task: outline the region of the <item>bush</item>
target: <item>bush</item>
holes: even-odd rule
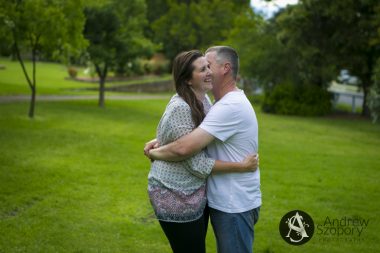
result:
[[[159,54],[158,54],[149,59],[137,58],[132,62],[128,64],[127,76],[128,75],[136,75],[138,76],[148,74],[161,75],[169,72],[169,61],[165,58]]]
[[[368,96],[367,100],[367,104],[370,110],[372,119],[374,123],[377,122],[380,117],[380,60],[379,58],[375,67],[373,77],[372,76],[373,83]]]
[[[248,100],[252,103],[250,104],[256,105],[254,106],[259,106],[263,104],[264,96],[265,95],[259,94],[255,94],[251,95],[247,95]]]
[[[263,111],[271,113],[290,115],[315,116],[324,115],[330,112],[332,107],[331,100],[331,94],[325,90],[315,85],[310,85],[298,86],[291,84],[282,84],[274,87],[271,91],[266,93],[264,99],[262,107]]]
[[[146,60],[138,58],[139,59],[135,59],[130,65],[129,63],[129,67],[130,73],[129,71],[128,75],[137,76],[141,76],[145,74],[146,74],[145,66],[146,62]]]
[[[68,73],[71,78],[76,78],[77,76],[77,70],[73,67],[68,67]]]
[[[149,68],[151,72],[149,73],[152,73],[156,75],[161,75],[169,72],[169,62],[165,57],[163,54],[157,53],[150,59],[148,63],[150,68]]]
[[[378,89],[375,86],[370,89],[370,92],[367,100],[367,104],[370,110],[372,119],[375,124],[378,120],[380,116],[380,89]]]

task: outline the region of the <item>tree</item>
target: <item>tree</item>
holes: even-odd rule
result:
[[[262,85],[272,84],[276,84],[281,82],[289,71],[284,71],[285,67],[291,66],[287,60],[283,67],[280,67],[281,63],[285,61],[283,56],[285,55],[284,48],[281,48],[281,44],[277,40],[275,27],[269,22],[265,20],[260,16],[254,13],[252,9],[248,9],[243,13],[235,17],[233,28],[228,31],[227,38],[223,43],[231,46],[237,50],[241,56],[240,59],[240,73],[244,79],[254,79]]]
[[[219,43],[225,40],[228,30],[232,29],[234,17],[241,12],[249,7],[249,1],[243,0],[237,1],[217,0],[207,1],[209,0],[187,1],[172,1],[167,1],[168,10],[165,14],[155,20],[152,25],[156,40],[163,44],[163,51],[167,57],[172,58],[177,54],[182,51],[196,48],[201,49],[205,49],[214,44]]]
[[[241,72],[245,89],[253,84],[260,85],[264,87],[265,94],[262,106],[264,111],[285,114],[310,115],[319,115],[328,113],[331,107],[329,95],[323,90],[325,82],[320,79],[332,80],[320,74],[321,67],[318,63],[319,58],[317,54],[313,55],[310,47],[297,47],[283,38],[281,27],[276,17],[268,21],[256,14],[251,9],[235,18],[233,29],[229,31],[228,38],[225,43],[236,48],[241,56]],[[291,39],[298,38],[297,32],[302,33],[302,30],[293,32]],[[295,24],[300,21],[290,17],[287,21]],[[308,62],[314,62],[317,66],[304,65]]]
[[[374,68],[374,71],[372,79],[373,80],[373,84],[370,90],[368,100],[367,102],[370,109],[372,118],[374,123],[378,121],[380,117],[380,58],[379,58]]]
[[[0,25],[4,26],[9,32],[12,43],[13,50],[21,66],[26,79],[31,91],[31,98],[29,112],[28,114],[30,118],[34,117],[37,84],[36,79],[36,67],[39,57],[43,55],[53,55],[58,52],[76,49],[84,46],[85,42],[82,35],[84,20],[81,1],[69,0],[32,0],[26,1],[15,0],[11,1],[1,1],[0,6]],[[29,54],[31,55],[32,63],[32,69],[31,74],[26,68],[24,62],[24,56]]]
[[[88,52],[91,60],[95,66],[96,72],[99,78],[99,97],[98,106],[104,107],[105,82],[110,68],[114,68],[117,71],[121,72],[127,63],[137,56],[147,54],[153,54],[154,46],[149,40],[144,37],[143,28],[146,23],[146,7],[144,1],[138,0],[127,0],[119,1],[115,0],[106,3],[100,6],[87,6],[85,9],[86,20],[84,34],[85,37],[89,42]]]
[[[152,28],[151,24],[162,16],[166,14],[168,12],[169,8],[167,2],[167,0],[146,0],[147,10],[147,19],[148,23],[145,28],[145,35],[153,41],[155,41],[155,37]]]
[[[376,0],[347,0],[339,1],[317,0],[302,0],[300,4],[289,8],[278,16],[277,21],[279,24],[281,31],[279,35],[284,43],[293,48],[297,51],[303,65],[310,68],[304,71],[306,79],[311,77],[313,82],[322,84],[331,79],[331,75],[334,71],[337,77],[339,69],[347,69],[354,75],[360,78],[364,94],[362,114],[369,115],[369,110],[367,104],[367,98],[373,74],[373,70],[376,60],[380,55],[380,47],[378,30],[380,26],[379,18],[380,12],[380,2]]]

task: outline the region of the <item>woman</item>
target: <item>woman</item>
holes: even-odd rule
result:
[[[207,157],[203,151],[181,162],[153,161],[148,178],[148,189],[150,200],[160,224],[170,243],[173,252],[205,252],[205,239],[208,221],[208,215],[205,210],[207,200],[205,191],[206,179],[211,172],[240,172],[256,170],[257,162],[254,156],[249,156],[241,163],[237,163],[216,161]],[[212,74],[207,61],[201,52],[194,50],[181,53],[173,61],[173,75],[177,94],[172,97],[157,127],[157,141],[162,145],[172,142],[184,135],[188,134],[201,123],[211,106],[206,94],[212,87]]]

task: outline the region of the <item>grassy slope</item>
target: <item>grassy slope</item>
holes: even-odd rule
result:
[[[36,67],[37,79],[37,94],[75,94],[75,89],[87,87],[96,87],[96,84],[90,84],[80,83],[64,79],[68,76],[66,67],[64,65],[51,63],[38,62]],[[4,58],[0,58],[0,64],[5,66],[6,68],[0,71],[0,95],[9,95],[30,94],[30,90],[25,77],[22,71],[22,69],[18,61],[10,61]],[[32,70],[30,62],[25,62],[30,76]],[[86,94],[96,94],[96,92],[88,92],[87,90]]]
[[[85,88],[98,88],[98,83],[87,83],[69,80],[64,79],[68,77],[67,68],[62,64],[46,62],[38,62],[36,67],[37,71],[37,94],[42,95],[52,94],[57,95],[97,94],[97,91],[82,90]],[[0,95],[11,95],[30,94],[31,92],[21,67],[18,61],[11,61],[5,58],[0,58],[0,65],[4,65],[6,69],[0,69]],[[149,76],[138,80],[115,82],[110,82],[106,83],[106,87],[131,84],[143,83],[155,81],[170,80],[171,76],[169,75],[165,75],[160,77]],[[32,66],[30,62],[26,62],[26,66],[29,74],[31,74]],[[82,77],[86,76],[83,72],[85,68],[78,68],[78,75]]]
[[[0,252],[171,252],[158,223],[154,220],[146,192],[147,174],[149,170],[149,163],[142,155],[143,144],[154,135],[155,129],[167,101],[163,100],[147,101],[109,101],[105,110],[96,107],[96,101],[56,102],[37,102],[36,119],[31,121],[26,117],[27,103],[0,104]],[[305,118],[277,116],[258,113],[260,128],[260,150],[263,203],[260,220],[256,227],[255,252],[375,252],[379,247],[378,228],[380,224],[377,217],[379,208],[380,128],[365,121],[354,121],[320,118]],[[368,228],[364,231],[362,237],[365,241],[360,243],[320,243],[321,236],[315,234],[313,240],[302,246],[290,246],[283,241],[278,232],[278,224],[284,214],[293,209],[302,209],[312,216],[315,223],[323,223],[325,218],[358,217],[370,220]],[[208,235],[208,252],[216,252],[211,229]]]

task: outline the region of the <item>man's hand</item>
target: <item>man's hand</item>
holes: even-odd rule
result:
[[[259,154],[256,154],[252,155],[248,155],[243,161],[243,166],[247,172],[252,172],[256,171],[256,170],[259,166]]]
[[[148,158],[152,160],[149,154],[149,150],[156,148],[160,147],[159,146],[159,141],[158,143],[157,139],[154,139],[150,141],[145,144],[144,151],[144,155],[148,157]]]

